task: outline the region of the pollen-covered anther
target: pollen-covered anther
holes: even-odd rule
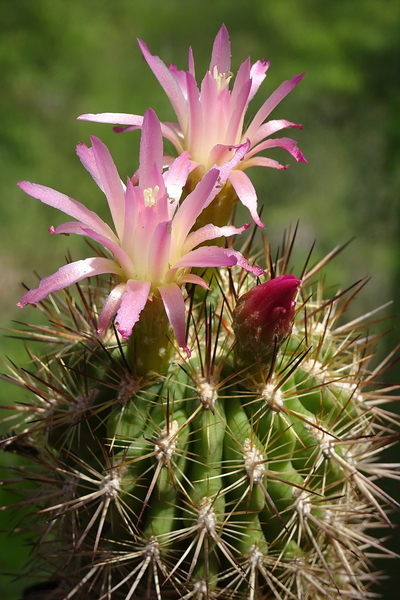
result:
[[[121,481],[119,473],[116,471],[110,471],[103,479],[100,485],[100,489],[106,489],[105,495],[111,498],[116,498],[121,490]]]
[[[143,193],[144,203],[146,207],[152,207],[156,204],[156,200],[155,199],[159,191],[159,186],[155,186],[154,188],[147,188],[143,190]]]
[[[259,391],[260,395],[267,405],[275,412],[280,412],[283,407],[283,395],[280,389],[276,387],[273,383],[266,383]]]
[[[229,71],[225,73],[220,73],[217,66],[214,66],[213,70],[212,71],[212,75],[214,79],[217,83],[218,88],[218,92],[220,92],[228,86],[233,76],[233,73]]]
[[[215,402],[218,399],[217,384],[212,381],[207,380],[202,376],[197,383],[197,390],[198,396],[204,408],[213,411]]]
[[[99,389],[91,389],[86,393],[81,396],[75,397],[69,407],[69,412],[71,416],[71,423],[75,424],[82,420],[86,412],[91,408],[95,401],[95,400],[99,393]]]
[[[244,464],[246,472],[251,482],[256,485],[262,482],[264,476],[266,472],[264,466],[265,460],[263,456],[252,441],[248,437],[243,444],[243,452]]]
[[[156,450],[156,456],[157,460],[162,461],[166,464],[171,458],[174,453],[176,447],[177,441],[177,433],[179,429],[178,421],[174,420],[170,422],[168,428],[167,426],[162,429],[159,436],[155,442],[154,447],[155,452]]]
[[[198,514],[197,523],[200,529],[204,529],[210,536],[215,530],[217,520],[213,506],[213,500],[209,497],[205,497],[201,500]]]

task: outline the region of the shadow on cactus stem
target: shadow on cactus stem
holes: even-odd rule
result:
[[[252,296],[250,277],[237,267],[219,269],[212,279],[210,292],[188,288],[186,342],[192,354],[189,358],[170,337],[165,338],[168,360],[159,371],[133,368],[126,346],[112,327],[99,335],[95,333],[99,310],[110,289],[109,282],[97,278],[76,286],[76,294],[64,290],[41,302],[38,308],[48,316],[48,326],[24,326],[12,333],[29,343],[31,363],[23,369],[11,364],[4,380],[27,390],[27,400],[9,408],[10,432],[1,442],[2,451],[18,453],[24,466],[12,468],[3,486],[17,495],[9,510],[26,511],[23,522],[35,541],[35,551],[24,575],[40,579],[24,593],[23,600],[110,600],[181,598],[185,600],[227,599],[328,600],[374,598],[382,575],[374,569],[375,558],[395,556],[385,545],[386,528],[391,527],[390,514],[399,504],[378,486],[381,478],[398,479],[398,465],[379,461],[380,453],[397,442],[399,419],[389,405],[398,399],[398,386],[384,384],[383,375],[394,359],[394,352],[377,364],[372,363],[377,338],[365,332],[375,321],[375,311],[346,323],[345,312],[365,283],[361,281],[345,291],[324,290],[323,267],[344,248],[340,246],[314,265],[310,255],[297,277],[288,277],[295,235],[287,234],[275,258],[266,241],[255,259],[266,267],[269,280],[292,281],[289,303],[278,303],[287,318],[282,336],[269,324],[268,353],[259,351],[265,337],[251,339],[253,327],[236,329],[237,310]],[[140,336],[135,339],[135,355],[141,352]],[[25,481],[35,485],[24,497]],[[34,353],[34,342],[46,345]]]

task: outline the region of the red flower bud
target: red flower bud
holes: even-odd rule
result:
[[[246,364],[263,363],[272,353],[275,347],[280,345],[291,334],[295,312],[295,297],[301,281],[291,274],[279,276],[253,288],[248,292],[240,297],[233,312],[233,328],[236,336],[237,346],[236,354],[240,361]]]

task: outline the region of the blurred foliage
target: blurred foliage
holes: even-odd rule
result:
[[[108,145],[123,178],[132,174],[137,166],[138,132],[116,136],[110,126],[76,122],[77,115],[87,112],[143,112],[150,105],[163,121],[175,118],[162,90],[142,58],[135,40],[142,37],[156,55],[185,69],[188,45],[193,46],[199,75],[207,68],[213,39],[223,21],[228,27],[232,43],[233,72],[246,57],[270,59],[272,68],[251,106],[253,112],[281,81],[306,70],[307,77],[276,109],[272,117],[289,119],[304,124],[304,131],[293,132],[310,165],[294,165],[286,172],[261,169],[250,171],[258,191],[269,238],[278,244],[284,229],[300,220],[298,243],[299,255],[303,257],[316,239],[315,259],[356,235],[356,239],[331,266],[327,281],[345,286],[367,275],[373,278],[358,302],[358,314],[394,298],[396,308],[384,311],[383,316],[394,315],[400,308],[400,110],[400,3],[396,0],[337,0],[325,3],[318,0],[201,0],[0,0],[0,121],[0,185],[1,195],[0,246],[1,325],[8,328],[12,319],[33,321],[38,316],[31,307],[22,312],[14,307],[21,293],[21,280],[32,288],[37,282],[34,269],[43,277],[60,266],[69,249],[76,258],[88,255],[83,240],[46,235],[47,226],[63,222],[64,216],[22,193],[14,184],[23,178],[61,190],[101,213],[106,203],[74,153],[75,144],[97,134]],[[30,550],[15,536],[4,538],[0,570],[17,573]],[[4,576],[0,585],[3,600],[18,600],[23,583]],[[8,355],[17,363],[25,360],[21,344],[3,337],[1,359]],[[399,339],[399,329],[380,342],[386,351]],[[17,392],[2,384],[2,404]],[[381,325],[380,332],[396,325],[394,319]],[[10,524],[8,513],[2,513],[2,528]],[[286,161],[288,157],[276,149],[274,158]],[[386,585],[388,599],[392,597],[390,585]],[[400,379],[394,370],[389,377]]]

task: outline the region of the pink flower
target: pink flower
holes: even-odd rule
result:
[[[161,298],[179,344],[189,352],[185,344],[185,309],[181,288],[186,282],[208,287],[203,278],[190,273],[191,267],[207,267],[239,265],[258,276],[264,271],[260,268],[251,266],[240,253],[231,249],[214,246],[197,246],[209,240],[243,232],[249,225],[238,228],[232,226],[218,227],[211,224],[191,233],[196,218],[213,199],[249,146],[240,146],[231,161],[218,168],[211,168],[188,197],[179,206],[179,200],[191,166],[188,153],[184,152],[174,161],[166,172],[162,172],[162,138],[160,122],[152,109],[145,112],[140,149],[140,164],[137,174],[124,185],[120,179],[116,167],[106,146],[96,137],[91,138],[92,148],[80,144],[77,148],[78,157],[106,196],[114,225],[114,231],[96,214],[77,201],[52,189],[29,182],[22,182],[18,184],[25,192],[47,204],[61,210],[76,220],[48,230],[52,233],[84,235],[101,244],[110,252],[113,258],[94,257],[70,263],[62,267],[55,273],[41,280],[39,287],[26,293],[17,306],[36,304],[52,292],[62,289],[87,277],[107,273],[115,274],[119,280],[106,300],[99,317],[98,332],[103,332],[115,314],[121,336],[127,339],[148,300],[156,296]]]
[[[241,202],[248,208],[257,225],[264,226],[257,215],[257,199],[255,189],[244,171],[251,166],[260,166],[284,169],[288,167],[258,154],[272,147],[283,147],[298,161],[307,162],[295,141],[289,138],[266,138],[287,127],[302,127],[286,120],[272,120],[265,122],[272,111],[287,94],[300,82],[304,74],[293,76],[291,80],[283,82],[264,103],[247,126],[244,125],[246,110],[265,77],[270,62],[263,60],[251,65],[249,57],[240,67],[233,86],[229,91],[229,84],[232,77],[230,70],[230,44],[227,28],[223,25],[215,38],[209,70],[204,77],[199,90],[195,77],[195,68],[192,50],[189,49],[189,72],[179,70],[172,64],[168,69],[158,56],[153,56],[144,42],[137,40],[145,59],[166,93],[177,115],[178,123],[167,122],[162,124],[163,135],[173,144],[179,154],[188,151],[195,166],[202,165],[206,171],[214,164],[221,165],[232,158],[235,148],[249,140],[249,148],[242,160],[232,171],[228,178]],[[140,116],[121,113],[82,114],[78,119],[125,125],[124,129],[118,126],[117,131],[141,128],[144,119]]]
[[[291,274],[279,276],[253,288],[240,297],[233,312],[233,328],[236,336],[238,353],[243,357],[249,358],[252,363],[256,360],[262,362],[271,354],[276,346],[280,346],[291,333],[295,314],[295,297],[302,281]]]

